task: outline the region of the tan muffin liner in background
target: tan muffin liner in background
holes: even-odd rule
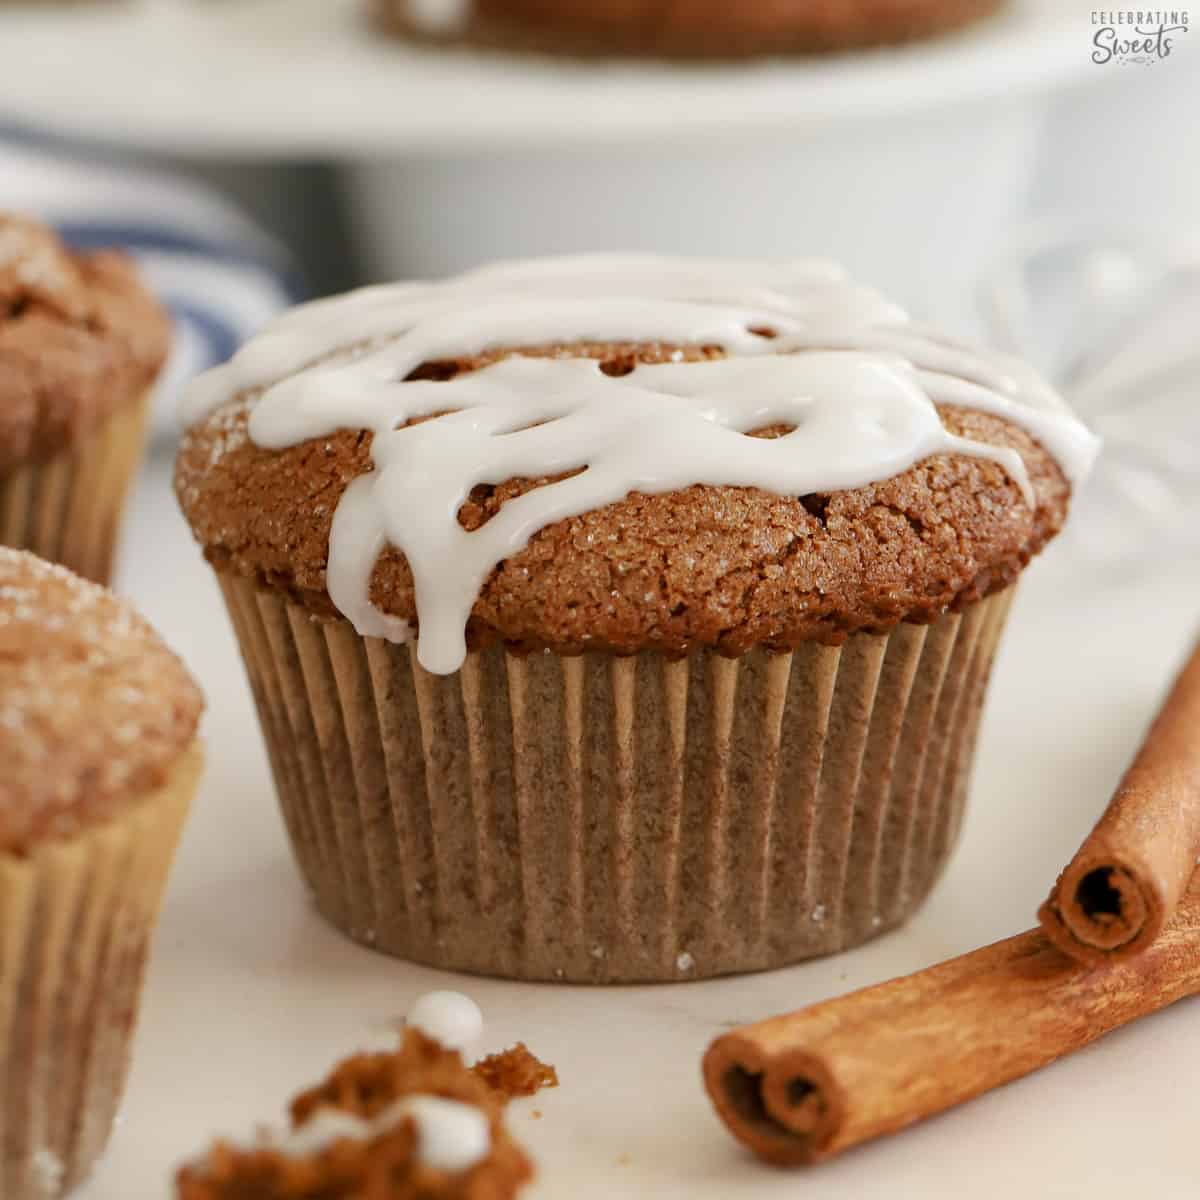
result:
[[[0,479],[0,544],[26,550],[67,567],[86,578],[108,584],[126,496],[142,455],[150,392],[132,402],[121,404],[94,431],[47,460],[26,465]]]
[[[352,937],[382,950],[437,967],[524,979],[612,982],[674,980],[769,968],[852,946],[905,920],[929,893],[957,836],[987,676],[1011,598],[1011,589],[925,626],[903,624],[888,636],[853,635],[840,648],[809,644],[788,655],[755,651],[733,660],[705,651],[674,662],[658,654],[519,657],[498,647],[471,654],[459,674],[439,678],[418,667],[414,647],[360,638],[345,620],[315,620],[306,610],[238,575],[220,577],[250,677],[295,855],[323,914]]]
[[[0,853],[0,1194],[6,1200],[41,1200],[56,1197],[82,1180],[106,1145],[125,1083],[146,957],[173,855],[200,772],[201,752],[196,742],[184,754],[166,785],[111,822],[85,830],[67,841],[39,846],[26,858]]]

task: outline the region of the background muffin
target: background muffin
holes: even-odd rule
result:
[[[149,393],[168,353],[170,328],[166,314],[141,285],[130,261],[120,253],[73,254],[49,229],[17,216],[0,213],[0,544],[27,549],[102,583],[108,580],[125,497],[141,455]]]
[[[203,700],[185,668],[134,611],[102,589],[26,553],[0,548],[0,842],[0,1129],[0,1189],[6,1200],[35,1200],[57,1195],[81,1181],[107,1141],[126,1075],[146,956],[169,866],[201,765],[196,730]]]
[[[646,55],[723,58],[786,53],[832,51],[911,40],[958,28],[994,11],[1003,0],[783,0],[751,0],[737,5],[720,0],[677,0],[667,5],[651,0],[626,0],[622,3],[597,3],[592,0],[372,0],[374,16],[384,27],[422,37],[462,37],[495,45],[588,54]]]
[[[457,598],[438,584],[507,513],[596,465],[590,444],[554,475],[494,476],[485,460],[501,440],[552,436],[545,371],[567,366],[572,386],[612,396],[663,369],[717,373],[747,352],[803,367],[805,355],[780,330],[834,313],[815,346],[877,345],[910,334],[891,306],[822,267],[794,286],[751,264],[767,311],[730,307],[721,296],[750,294],[704,262],[632,259],[628,271],[709,299],[682,307],[702,344],[653,340],[496,346],[486,322],[536,328],[594,300],[586,320],[643,325],[659,311],[630,292],[606,297],[628,266],[599,259],[513,267],[421,290],[374,291],[298,311],[198,390],[207,406],[180,448],[176,484],[183,508],[223,586],[251,678],[295,850],[322,912],[361,941],[438,966],[530,978],[606,981],[685,978],[768,967],[843,948],[903,921],[930,890],[957,834],[985,683],[1016,575],[1064,521],[1070,489],[1065,468],[1013,417],[924,400],[942,446],[862,487],[799,495],[715,483],[637,490],[545,524],[486,572],[465,621],[466,659],[433,659],[430,650]],[[369,606],[347,605],[339,544],[372,548],[375,536],[349,527],[381,495],[394,516],[444,510],[460,467],[467,482],[449,547],[418,564],[429,608],[419,606],[412,564],[392,545],[364,563]],[[436,421],[393,419],[388,399],[415,383],[422,416],[456,409],[455,383],[483,387],[504,370],[495,436],[438,457]],[[820,369],[883,372],[899,411],[907,393],[893,351],[816,356]],[[281,436],[268,418],[320,411],[320,436]],[[424,438],[409,464],[416,491],[395,468],[396,437]],[[1091,441],[1034,381],[1024,381],[1062,429]],[[663,461],[696,430],[665,430],[649,446]],[[955,350],[957,369],[984,380],[998,365]],[[263,365],[278,387],[237,389]],[[327,342],[342,335],[355,353],[330,361]],[[403,358],[409,345],[438,348],[435,361]],[[770,438],[787,432],[770,421],[742,432]],[[855,397],[834,392],[830,411],[854,408]],[[930,374],[965,399],[964,379]],[[948,344],[932,340],[913,352],[946,356]],[[451,355],[466,329],[479,345]],[[845,432],[868,438],[870,421]]]

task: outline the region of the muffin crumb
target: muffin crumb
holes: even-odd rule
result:
[[[250,1145],[220,1140],[203,1157],[181,1168],[177,1176],[177,1197],[189,1200],[510,1200],[533,1176],[533,1164],[506,1131],[503,1118],[504,1099],[462,1062],[461,1055],[409,1028],[395,1052],[356,1054],[338,1065],[322,1083],[296,1097],[291,1106],[291,1130],[284,1136],[261,1135]]]
[[[554,1066],[543,1062],[532,1053],[522,1041],[510,1048],[486,1057],[475,1064],[472,1070],[481,1079],[498,1095],[506,1101],[514,1098],[531,1096],[545,1088],[557,1087],[559,1083],[557,1072]]]

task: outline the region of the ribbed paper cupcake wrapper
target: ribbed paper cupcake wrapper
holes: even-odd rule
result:
[[[27,550],[98,582],[108,583],[126,497],[142,455],[145,425],[150,399],[149,394],[119,406],[95,431],[51,458],[25,466],[0,479],[0,544]]]
[[[61,843],[46,844],[24,858],[0,854],[0,1194],[6,1200],[43,1200],[61,1195],[83,1179],[106,1145],[125,1082],[146,957],[173,855],[200,771],[200,749],[193,745],[178,764],[166,786],[118,818]]]
[[[460,673],[440,678],[421,669],[413,647],[362,638],[343,620],[317,620],[276,593],[227,573],[220,579],[247,665],[295,855],[323,914],[354,938],[393,954],[439,967],[514,978],[600,982],[671,980],[769,968],[846,948],[903,921],[930,891],[957,836],[987,676],[1011,597],[1004,592],[927,626],[901,625],[890,636],[852,635],[841,648],[807,644],[789,655],[755,651],[733,660],[705,651],[674,662],[660,655],[516,656],[498,648],[470,654]]]

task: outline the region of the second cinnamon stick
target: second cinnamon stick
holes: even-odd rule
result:
[[[1159,938],[1141,955],[1090,971],[1052,945],[1041,930],[1031,931],[906,977],[736,1030],[713,1041],[704,1060],[705,1084],[720,1116],[735,1135],[763,1158],[781,1164],[811,1163],[836,1154],[856,1144],[897,1130],[1022,1076],[1084,1046],[1107,1032],[1200,990],[1200,894],[1192,888]]]
[[[1110,958],[1141,954],[1158,935],[1185,891],[1200,854],[1200,649],[1198,645],[1173,686],[1165,703],[1098,824],[1062,874],[1037,916],[1053,943],[1082,962],[1095,964]]]

